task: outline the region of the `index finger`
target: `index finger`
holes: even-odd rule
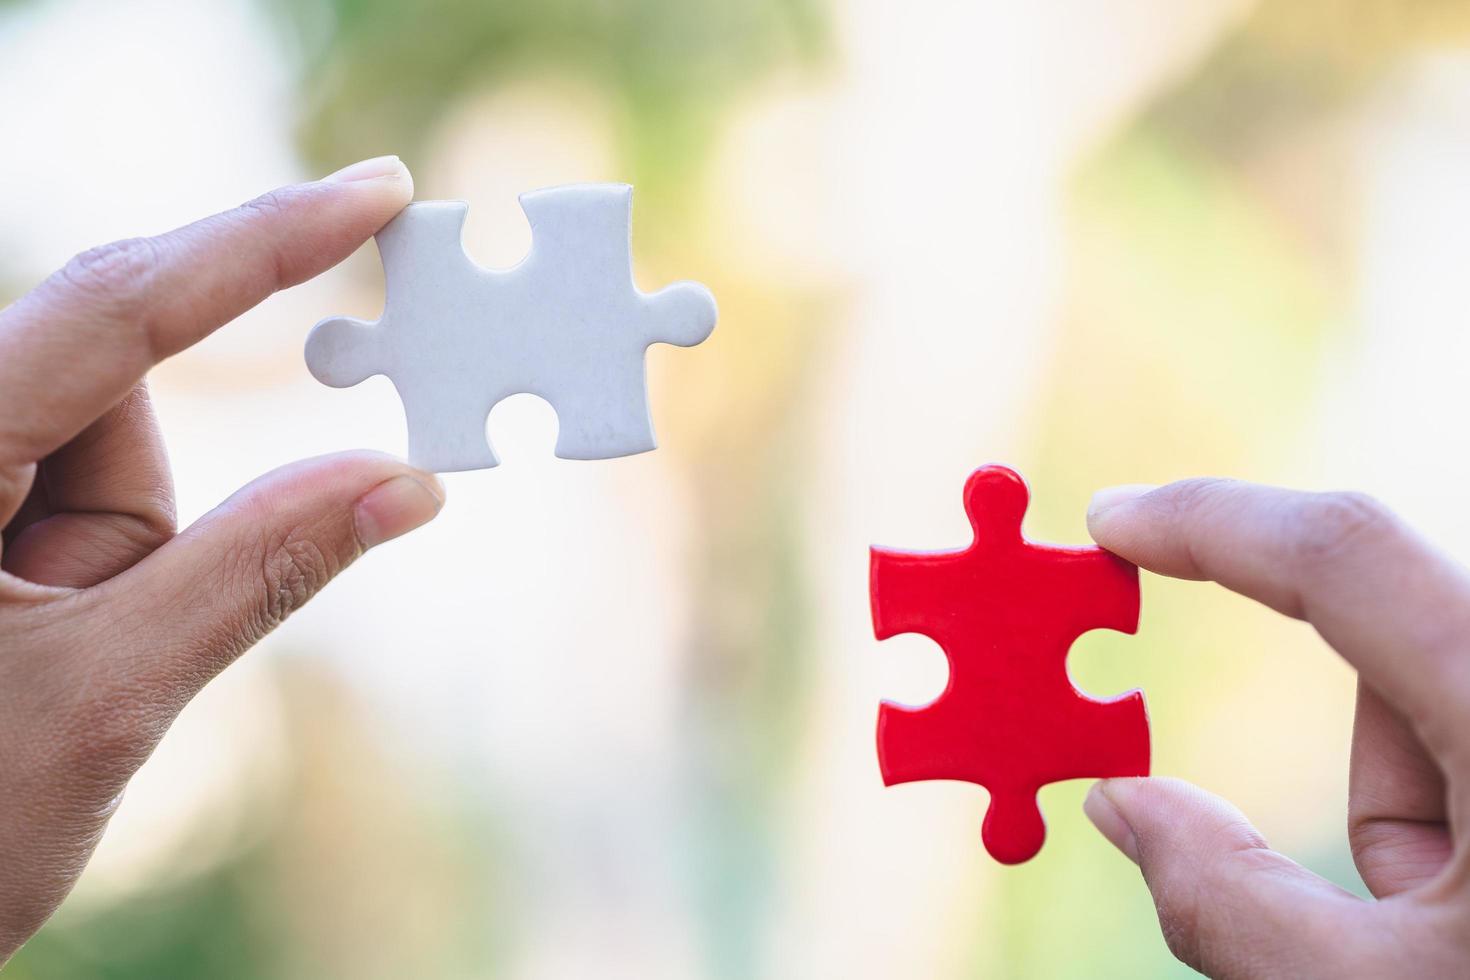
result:
[[[84,252],[0,315],[0,470],[32,463],[56,450],[123,398],[153,365],[193,344],[275,292],[313,277],[345,258],[405,206],[412,197],[412,179],[396,156],[360,163],[324,180],[280,189],[233,209],[157,237],[123,241]]]
[[[1211,580],[1286,614],[1309,621],[1362,676],[1413,721],[1426,745],[1442,760],[1466,744],[1470,730],[1470,656],[1470,577],[1464,568],[1421,538],[1380,504],[1360,494],[1298,492],[1228,480],[1191,480],[1159,488],[1120,488],[1099,492],[1089,513],[1089,528],[1099,545],[1151,571],[1178,578]]]

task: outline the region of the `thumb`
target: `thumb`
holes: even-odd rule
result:
[[[1161,929],[1171,951],[1186,964],[1212,977],[1233,977],[1360,975],[1371,962],[1369,932],[1378,926],[1370,906],[1272,850],[1237,808],[1220,798],[1180,780],[1160,778],[1120,778],[1101,781],[1089,793],[1083,809],[1104,836],[1140,867],[1157,909]]]
[[[327,456],[290,465],[257,480],[128,571],[93,590],[100,609],[130,641],[128,651],[112,651],[128,660],[115,665],[134,687],[178,708],[211,678],[300,607],[364,551],[430,521],[441,509],[445,491],[437,478],[386,455],[359,452]]]

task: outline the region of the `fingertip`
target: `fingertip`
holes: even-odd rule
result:
[[[1220,847],[1265,847],[1265,841],[1241,811],[1227,800],[1182,779],[1155,776],[1114,778],[1101,781],[1096,790],[1118,813],[1138,840],[1172,847],[1188,841],[1188,849]]]
[[[1139,856],[1137,839],[1132,827],[1123,812],[1108,794],[1108,785],[1113,780],[1103,780],[1093,785],[1084,801],[1083,808],[1087,817],[1104,837],[1135,864],[1139,863]]]
[[[1105,534],[1119,525],[1118,518],[1126,515],[1140,498],[1158,489],[1154,484],[1125,484],[1100,489],[1094,493],[1089,503],[1086,517],[1089,530],[1095,537],[1100,533]]]
[[[1088,509],[1087,526],[1094,541],[1103,548],[1149,571],[1175,578],[1196,579],[1202,577],[1180,532],[1180,515],[1199,505],[1200,491],[1220,481],[1208,480],[1184,480],[1164,485],[1130,484],[1104,488],[1095,494]]]
[[[270,520],[269,515],[278,513],[284,505],[292,504],[314,514],[356,516],[357,503],[376,488],[400,477],[416,480],[442,503],[444,490],[437,477],[424,473],[392,454],[369,450],[351,450],[300,460],[268,473],[242,488],[200,523],[206,523],[222,514],[244,510],[253,514],[252,520]]]
[[[1171,951],[1184,962],[1209,976],[1242,975],[1245,960],[1271,962],[1273,956],[1304,956],[1317,963],[1324,949],[1310,925],[1329,923],[1330,914],[1345,907],[1321,904],[1342,896],[1331,886],[1269,848],[1241,812],[1227,801],[1185,781],[1166,777],[1109,778],[1094,785],[1083,808],[1098,830],[1137,864],[1157,908],[1159,921]],[[1325,968],[1310,974],[1337,975],[1340,971]],[[1283,975],[1304,975],[1301,969],[1283,969]]]
[[[376,485],[360,497],[354,505],[354,526],[363,549],[369,549],[414,530],[432,520],[441,511],[445,498],[445,488],[436,475],[417,470],[411,470]]]
[[[321,179],[318,183],[342,194],[350,194],[355,199],[366,199],[364,206],[380,219],[379,227],[412,201],[415,188],[412,173],[397,155],[385,155],[350,164]]]

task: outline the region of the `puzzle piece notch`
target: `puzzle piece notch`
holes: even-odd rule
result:
[[[379,373],[389,376],[403,401],[409,429],[409,461],[422,468],[440,472],[491,467],[499,462],[484,433],[493,405],[515,393],[531,393],[551,403],[559,422],[556,456],[574,459],[604,459],[656,448],[647,400],[644,353],[654,342],[690,347],[708,338],[718,316],[713,295],[699,283],[679,282],[649,294],[635,287],[631,267],[631,187],[617,183],[549,188],[520,195],[520,203],[532,230],[532,247],[522,261],[508,270],[483,270],[466,255],[461,240],[467,205],[461,201],[411,204],[376,235],[387,284],[384,314],[376,323],[338,316],[321,321],[307,337],[306,360],[314,376],[332,387],[349,387]]]
[[[1082,633],[1102,627],[1133,634],[1139,618],[1139,593],[1136,567],[1096,547],[1071,548],[1030,543],[1020,531],[1030,494],[1018,473],[1000,465],[977,469],[966,482],[964,502],[975,537],[961,550],[925,553],[873,548],[870,561],[870,597],[875,633],[879,640],[903,633],[924,634],[942,646],[951,668],[946,688],[931,704],[915,708],[884,701],[879,710],[876,748],[885,785],[932,779],[962,780],[986,787],[992,799],[981,832],[986,848],[998,861],[1014,865],[1035,855],[1045,839],[1045,824],[1035,797],[1042,785],[1070,778],[1147,775],[1149,766],[1148,720],[1142,694],[1136,690],[1108,699],[1094,699],[1073,687],[1065,667],[1068,650]]]

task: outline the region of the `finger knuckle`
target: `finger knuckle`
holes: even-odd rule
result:
[[[1184,480],[1172,485],[1172,493],[1167,496],[1172,503],[1176,515],[1192,514],[1217,506],[1238,485],[1237,481],[1216,477],[1201,477]]]
[[[147,238],[130,238],[95,247],[73,257],[60,271],[59,277],[67,286],[105,305],[116,315],[129,320],[141,320],[160,266],[159,245],[155,240]]]
[[[173,539],[177,532],[176,514],[171,500],[156,494],[150,498],[139,503],[134,514],[117,515],[111,523],[128,554],[134,556],[143,556],[151,553]]]
[[[1295,545],[1297,558],[1307,565],[1335,561],[1354,550],[1382,541],[1396,530],[1396,522],[1392,513],[1373,497],[1359,492],[1333,492],[1313,495],[1305,498],[1299,518]]]
[[[1168,885],[1153,887],[1161,933],[1170,952],[1181,962],[1209,976],[1258,976],[1251,963],[1256,953],[1244,947],[1239,938],[1248,933],[1250,924],[1260,916],[1258,910],[1243,906],[1239,897],[1223,882],[1210,873],[1193,866],[1177,869]]]
[[[273,223],[292,213],[300,210],[316,189],[311,185],[293,185],[269,191],[239,205],[234,211],[218,216],[216,220],[226,224],[239,222],[252,223]],[[260,288],[270,291],[289,284],[292,278],[288,276],[282,249],[278,247],[270,249],[268,262],[261,272]]]
[[[305,196],[310,193],[309,189],[298,184],[268,191],[240,205],[238,211],[247,217],[274,218],[291,211],[299,206]]]
[[[1198,911],[1197,896],[1192,888],[1180,888],[1170,883],[1154,887],[1154,895],[1161,934],[1170,952],[1181,962],[1194,966],[1201,962],[1197,927]]]
[[[1386,840],[1393,838],[1394,822],[1377,813],[1369,813],[1361,812],[1353,806],[1355,800],[1350,800],[1347,827],[1349,843],[1355,854],[1360,851],[1371,849]]]
[[[286,533],[268,542],[262,553],[260,572],[263,599],[262,610],[266,630],[274,628],[307,602],[334,576],[340,564],[335,557],[309,537],[298,533]]]

